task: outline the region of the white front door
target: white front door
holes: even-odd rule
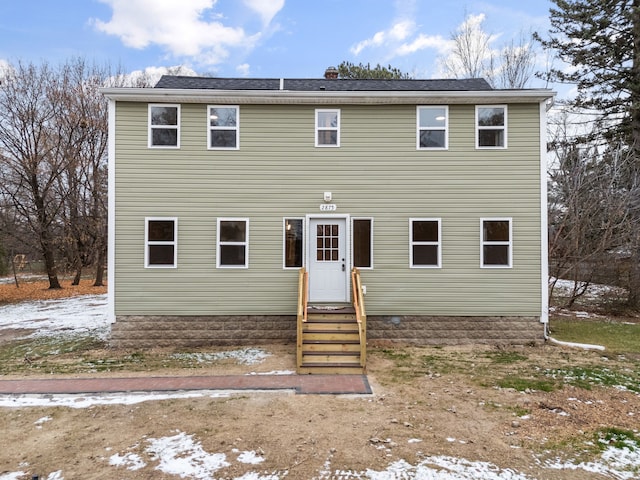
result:
[[[316,217],[309,220],[309,245],[308,249],[309,259],[309,301],[314,302],[348,302],[348,285],[349,271],[346,245],[347,241],[347,223],[346,218]]]

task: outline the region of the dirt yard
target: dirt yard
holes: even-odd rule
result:
[[[290,393],[243,392],[228,396],[150,401],[129,405],[95,405],[84,408],[44,407],[0,408],[0,429],[2,436],[0,455],[0,479],[10,472],[23,472],[23,476],[5,478],[94,479],[152,479],[197,478],[242,479],[470,478],[474,476],[419,476],[416,468],[405,466],[396,474],[376,477],[373,472],[389,472],[389,465],[402,461],[412,466],[455,458],[483,465],[483,461],[497,466],[494,478],[535,479],[570,479],[639,478],[640,472],[624,477],[593,469],[567,467],[600,460],[599,439],[612,430],[637,433],[640,426],[640,395],[619,387],[626,382],[638,384],[640,360],[619,355],[553,346],[484,347],[480,346],[435,348],[372,344],[369,348],[368,377],[374,393],[370,396],[352,397],[325,395],[307,396]],[[217,375],[295,370],[295,345],[260,346],[269,356],[257,365],[242,365],[230,360],[185,367],[168,360],[174,352],[167,350],[148,352],[116,351],[103,345],[77,352],[52,354],[47,361],[57,376]],[[191,460],[201,467],[188,477],[161,468],[159,440],[182,434],[190,436],[209,457]],[[89,373],[82,366],[97,359],[125,359],[134,355],[142,359],[128,367]],[[52,375],[33,367],[2,375],[0,379]],[[213,476],[205,472],[213,454],[226,460]],[[241,461],[242,453],[251,452],[263,460],[260,464]],[[3,336],[0,348],[14,344]],[[617,438],[603,440],[614,445]],[[186,458],[173,458],[178,463]]]

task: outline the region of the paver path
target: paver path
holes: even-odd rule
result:
[[[0,394],[85,394],[131,392],[154,392],[204,390],[294,390],[298,394],[371,394],[372,392],[366,375],[225,375],[221,376],[196,376],[104,378],[27,379],[7,380],[0,380]]]

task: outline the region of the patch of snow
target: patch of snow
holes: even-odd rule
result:
[[[364,476],[351,476],[347,478],[364,478],[374,480],[390,480],[410,478],[417,480],[429,480],[433,479],[444,480],[533,480],[532,478],[510,469],[502,469],[488,462],[472,462],[459,458],[443,456],[436,456],[427,458],[414,466],[403,460],[396,461],[388,466],[386,470],[382,471],[367,470]]]
[[[0,307],[0,329],[32,329],[36,331],[28,337],[51,336],[65,333],[84,334],[90,334],[106,340],[109,332],[109,323],[107,319],[107,294],[101,295],[86,295],[63,299],[23,302]]]
[[[115,454],[110,457],[109,462],[110,465],[118,467],[124,467],[131,471],[135,471],[140,469],[146,466],[146,464],[139,455],[130,452],[123,455]]]
[[[246,464],[251,464],[255,465],[264,462],[264,458],[253,451],[249,451],[239,452],[234,449],[234,453],[241,453],[236,460],[240,462]]]
[[[210,363],[222,360],[230,359],[235,360],[240,364],[249,365],[254,365],[260,363],[272,354],[258,348],[246,348],[236,350],[211,353],[181,353],[173,354],[172,357],[181,360],[194,361],[198,363]]]
[[[52,417],[48,416],[44,417],[43,417],[35,421],[34,423],[38,429],[42,429],[43,422],[44,423],[52,420]]]
[[[128,393],[89,395],[82,394],[38,395],[25,394],[21,395],[0,395],[0,408],[49,407],[87,408],[97,405],[131,405],[148,401],[156,401],[170,399],[203,398],[222,398],[231,396],[234,392],[221,390],[200,390],[198,391],[186,392],[182,391],[178,392],[146,393]]]
[[[600,474],[604,476],[621,480],[632,480],[638,478],[640,461],[640,450],[630,443],[629,448],[620,449],[613,447],[607,448],[603,453],[599,461],[575,463],[558,459],[542,462],[545,468],[556,470],[582,470],[588,472]]]
[[[252,372],[245,374],[248,375],[294,375],[297,373],[296,372],[288,370],[274,370],[276,371],[264,372]]]
[[[0,480],[19,480],[24,477],[26,473],[22,471],[18,471],[16,472],[12,472],[0,474]]]
[[[195,441],[192,435],[181,432],[171,437],[147,439],[150,445],[146,450],[153,460],[160,460],[156,469],[164,473],[199,479],[210,479],[212,474],[220,469],[232,465],[226,461],[226,454],[213,454],[207,453],[199,442]]]

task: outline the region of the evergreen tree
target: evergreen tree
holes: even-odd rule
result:
[[[555,51],[564,65],[546,72],[549,81],[576,85],[578,95],[571,101],[572,107],[595,114],[608,134],[613,136],[626,135],[628,142],[640,151],[640,0],[552,0],[558,7],[550,9],[551,28],[547,39],[536,32],[535,36],[545,48]],[[570,69],[564,68],[567,64],[571,65]]]
[[[346,79],[412,79],[411,75],[403,72],[397,68],[390,66],[384,67],[379,64],[372,68],[369,62],[365,65],[361,63],[357,65],[347,61],[343,61],[338,67],[338,72],[339,78]]]

